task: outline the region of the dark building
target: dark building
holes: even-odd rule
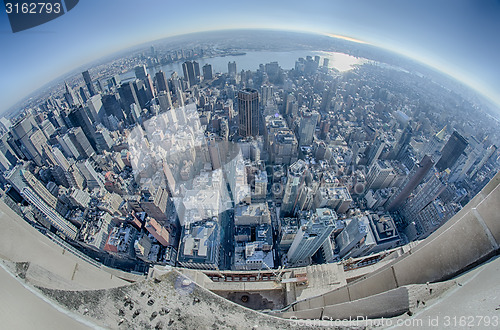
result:
[[[212,66],[210,64],[206,64],[202,67],[203,71],[203,76],[205,80],[209,80],[213,79]]]
[[[97,94],[93,85],[93,83],[88,70],[83,72],[82,73],[83,77],[90,96],[93,96]]]
[[[467,140],[463,137],[456,131],[454,131],[445,145],[441,151],[441,157],[437,163],[436,168],[441,172],[448,168],[451,169],[466,148],[468,144]]]
[[[430,156],[426,155],[422,159],[419,164],[414,167],[411,172],[408,176],[407,182],[403,184],[403,188],[399,194],[394,197],[388,204],[389,205],[387,209],[389,211],[393,211],[397,209],[402,206],[404,201],[409,197],[412,192],[422,181],[434,164]]]
[[[236,62],[234,61],[232,62],[228,62],[228,73],[230,77],[235,78],[237,73],[237,71]]]
[[[240,136],[244,137],[249,136],[257,136],[259,133],[260,116],[259,111],[259,98],[258,91],[254,89],[247,88],[243,90],[238,92],[238,102],[239,124],[239,132]]]
[[[195,61],[187,61],[182,64],[184,78],[188,83],[189,87],[191,87],[195,85],[198,81],[199,73],[200,75],[199,64]]]
[[[134,123],[133,115],[132,117],[130,106],[133,104],[140,105],[139,99],[134,86],[133,82],[126,82],[121,85],[118,90],[123,111],[125,113],[128,125]]]
[[[160,70],[160,71],[157,72],[155,76],[156,82],[156,88],[158,92],[162,91],[169,92],[167,80],[166,76],[164,72]]]
[[[107,94],[103,95],[102,96],[102,101],[105,112],[106,112],[107,116],[111,116],[112,115],[114,116],[120,121],[125,119],[124,114],[120,106],[119,102],[114,94]]]
[[[139,65],[141,66],[136,66],[135,69],[134,68],[136,78],[142,80],[146,79],[147,73],[148,75],[145,65]]]
[[[79,107],[72,110],[68,115],[68,117],[73,127],[80,127],[90,143],[90,144],[95,151],[97,147],[95,137],[95,130],[90,119],[88,115],[83,107]]]
[[[409,123],[403,132],[403,133],[396,146],[395,150],[396,154],[395,155],[395,159],[400,160],[404,157],[408,150],[412,136],[412,129]]]
[[[68,136],[71,141],[81,156],[81,157],[85,159],[91,157],[95,152],[95,148],[92,147],[89,140],[88,140],[81,127],[73,127],[68,132]]]

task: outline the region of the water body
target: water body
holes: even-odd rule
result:
[[[301,50],[301,51],[278,52],[260,51],[252,51],[248,52],[244,55],[234,56],[222,56],[210,58],[204,58],[195,60],[200,64],[200,73],[202,73],[202,68],[206,63],[211,64],[214,72],[228,73],[228,62],[236,61],[237,67],[237,71],[246,70],[256,71],[259,67],[259,65],[277,61],[282,69],[289,70],[295,67],[295,62],[301,57],[320,55],[320,67],[323,63],[323,58],[329,58],[329,68],[334,68],[342,72],[350,70],[356,65],[367,63],[368,60],[341,53],[334,52],[312,51]],[[183,76],[182,65],[183,61],[179,61],[170,64],[148,69],[149,74],[153,77],[158,70],[163,70],[168,78],[175,70],[181,78]],[[133,69],[121,75],[120,77],[122,81],[136,77]]]

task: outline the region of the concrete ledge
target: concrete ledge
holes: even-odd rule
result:
[[[394,289],[386,292],[357,300],[329,306],[326,306],[323,311],[323,319],[333,320],[342,319],[356,319],[360,317],[366,319],[394,317],[403,314],[409,310],[409,298],[408,291],[405,287]]]

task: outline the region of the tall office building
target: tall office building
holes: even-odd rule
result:
[[[407,202],[403,209],[404,216],[407,224],[413,221],[419,212],[423,209],[430,203],[436,199],[447,187],[447,179],[448,175],[444,172],[439,173],[435,172],[431,178],[414,197]]]
[[[407,152],[409,147],[412,136],[412,129],[409,123],[406,128],[404,130],[401,137],[400,138],[394,149],[395,153],[395,157],[394,158],[398,160],[401,160]]]
[[[447,126],[444,126],[441,131],[432,136],[424,151],[424,153],[430,155],[434,163],[438,158],[436,156],[442,148],[444,144],[444,141],[446,133]]]
[[[168,83],[167,80],[166,76],[164,72],[160,70],[155,75],[156,82],[156,86],[157,92],[159,92],[163,91],[169,93]]]
[[[384,161],[378,160],[371,166],[366,178],[367,185],[366,186],[366,190],[372,189],[373,190],[385,188],[389,186],[396,176],[393,168],[388,161]]]
[[[134,87],[133,82],[128,82],[122,84],[118,89],[118,91],[123,111],[125,113],[127,122],[129,124],[134,124],[135,122],[131,113],[130,108],[131,104],[139,105],[140,104],[138,96]]]
[[[211,65],[207,63],[202,67],[204,80],[209,80],[213,79],[212,65],[211,67]]]
[[[65,81],[65,90],[64,97],[66,101],[69,105],[70,107],[74,107],[80,105],[81,105],[81,103],[79,99],[71,87]]]
[[[107,116],[112,116],[116,117],[118,121],[124,120],[125,118],[123,111],[120,106],[120,104],[115,95],[116,94],[105,94],[100,97],[103,99],[101,99],[105,112]]]
[[[415,165],[411,172],[408,176],[406,183],[403,183],[403,187],[399,194],[395,195],[388,203],[387,211],[393,211],[399,208],[403,203],[410,195],[411,193],[422,181],[434,164],[430,156],[426,154],[419,163],[420,164]]]
[[[163,91],[162,91],[158,93],[157,97],[160,108],[160,111],[163,112],[167,111],[172,105],[172,101],[170,95],[170,93]]]
[[[229,77],[234,78],[236,78],[237,71],[236,62],[234,61],[232,62],[228,62],[228,73]]]
[[[301,146],[305,146],[312,145],[314,135],[317,122],[319,118],[319,113],[316,111],[312,111],[308,109],[302,110],[302,117],[300,121],[299,130],[299,141]]]
[[[258,91],[254,89],[247,88],[238,92],[238,102],[239,124],[239,132],[240,136],[244,137],[251,136],[257,136],[259,133],[260,118],[259,107],[259,96]]]
[[[93,96],[97,94],[97,93],[93,85],[93,83],[88,70],[83,72],[82,73],[83,77],[90,96]]]
[[[195,61],[187,61],[182,64],[184,78],[188,83],[189,87],[191,87],[198,83],[199,74],[200,74],[199,68],[199,64]]]
[[[324,209],[318,209],[316,213],[311,217],[307,223],[301,226],[296,235],[287,254],[288,260],[288,266],[304,266],[310,264],[310,259],[324,244],[329,238],[336,227],[336,214],[333,210],[322,208]],[[331,242],[330,244],[330,251],[331,249]]]
[[[385,142],[381,139],[377,138],[373,144],[371,146],[368,153],[367,158],[366,167],[370,167],[377,161],[385,146]]]
[[[145,65],[138,65],[140,66],[136,66],[135,69],[134,68],[136,78],[142,80],[146,79],[147,73],[148,75]]]
[[[94,121],[103,122],[105,117],[106,117],[106,112],[102,102],[102,98],[100,94],[98,94],[91,97],[87,100],[86,105],[87,106],[92,117],[91,119]]]
[[[441,157],[437,163],[436,168],[441,172],[448,168],[451,169],[456,162],[460,156],[465,150],[468,144],[467,140],[463,137],[456,131],[454,131],[445,145],[441,151]]]
[[[73,127],[81,127],[88,141],[94,150],[97,150],[97,146],[95,138],[95,129],[90,118],[84,108],[80,106],[80,107],[74,109],[67,115]]]
[[[473,178],[475,175],[485,164],[492,156],[497,150],[497,146],[495,145],[491,145],[486,151],[484,155],[478,164],[472,171],[470,174],[470,178]]]
[[[81,127],[74,127],[68,131],[67,135],[73,146],[78,150],[79,158],[88,158],[92,156],[95,152],[95,150],[87,138],[83,131]]]
[[[44,156],[44,148],[47,144],[47,139],[43,132],[39,129],[31,115],[25,118],[21,121],[14,125],[11,131],[16,144],[19,149],[20,155],[26,157],[26,159],[32,160],[39,166],[46,165],[48,160]]]
[[[308,176],[309,172],[307,164],[303,160],[299,159],[296,162],[289,166],[288,171],[287,182],[284,190],[281,209],[282,214],[285,215],[295,214],[298,205],[300,200],[300,196],[304,193],[304,188],[306,185],[306,177]]]
[[[199,63],[195,61],[193,61],[194,72],[195,76],[195,80],[197,83],[200,82],[200,76],[201,76],[200,72]]]

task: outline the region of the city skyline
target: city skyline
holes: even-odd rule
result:
[[[497,92],[500,81],[492,68],[496,63],[496,55],[500,47],[499,41],[495,36],[499,24],[496,19],[500,10],[500,4],[496,1],[487,1],[480,4],[472,1],[416,2],[411,3],[388,0],[375,2],[369,1],[353,4],[321,1],[307,4],[291,2],[283,3],[262,3],[258,1],[246,11],[238,10],[240,3],[225,2],[215,5],[202,2],[192,4],[195,9],[188,18],[175,14],[183,9],[178,5],[152,1],[146,7],[142,2],[131,1],[117,5],[115,1],[99,2],[82,2],[75,9],[56,20],[30,30],[15,34],[11,34],[6,13],[2,13],[0,27],[2,32],[3,58],[0,70],[6,78],[0,86],[1,96],[5,100],[1,109],[2,113],[33,91],[65,73],[83,65],[139,44],[150,42],[170,36],[200,31],[242,28],[256,28],[288,30],[344,36],[356,39],[406,55],[440,70],[471,86],[499,105],[500,97]]]

